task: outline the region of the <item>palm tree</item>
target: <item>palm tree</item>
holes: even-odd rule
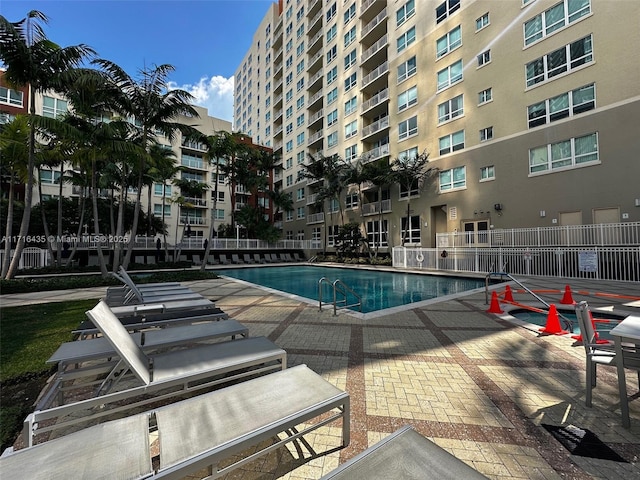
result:
[[[1,126],[0,135],[0,169],[3,175],[9,179],[8,203],[6,223],[6,228],[4,234],[6,239],[11,239],[13,235],[12,231],[14,211],[14,188],[16,184],[26,182],[27,172],[26,168],[29,156],[28,148],[29,130],[28,117],[19,115],[10,122]],[[5,240],[3,261],[1,268],[1,276],[4,277],[9,269],[10,255],[12,243],[10,240]]]
[[[391,168],[388,162],[384,160],[382,161],[370,162],[365,164],[363,168],[363,176],[364,180],[370,182],[377,187],[378,210],[379,216],[378,224],[379,232],[374,232],[374,258],[376,258],[378,254],[383,230],[383,201],[382,199],[383,187],[387,186],[394,181]]]
[[[412,157],[406,156],[396,158],[391,165],[392,170],[391,179],[400,184],[403,189],[407,191],[407,213],[406,224],[404,227],[401,242],[404,247],[410,226],[411,216],[410,200],[413,191],[420,191],[425,185],[427,180],[435,174],[439,169],[427,166],[429,159],[429,155],[426,151],[421,154]]]
[[[167,233],[165,222],[166,186],[167,181],[171,182],[175,177],[180,168],[175,163],[176,158],[175,154],[172,150],[165,148],[158,144],[153,144],[150,149],[150,158],[152,162],[152,166],[149,172],[154,181],[162,184],[162,203],[161,220],[163,227],[163,242],[165,249],[165,258],[168,258]],[[151,187],[149,190],[149,206],[151,203]],[[151,214],[148,215],[151,219]]]
[[[14,23],[8,21],[4,16],[0,16],[0,60],[6,67],[4,78],[11,85],[21,87],[27,86],[29,90],[29,118],[30,132],[28,145],[27,182],[25,194],[24,210],[14,256],[4,278],[10,279],[15,276],[28,232],[32,205],[35,164],[35,147],[36,141],[33,121],[36,115],[35,94],[48,90],[55,90],[64,93],[70,80],[74,75],[74,69],[88,57],[92,56],[96,53],[86,45],[71,46],[62,48],[47,38],[41,24],[49,22],[47,17],[39,11],[31,10],[24,19]]]

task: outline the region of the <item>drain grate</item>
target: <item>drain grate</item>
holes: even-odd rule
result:
[[[628,463],[628,462],[600,440],[594,433],[587,429],[583,429],[572,425],[562,426],[558,426],[546,424],[541,425],[572,454],[585,457]]]

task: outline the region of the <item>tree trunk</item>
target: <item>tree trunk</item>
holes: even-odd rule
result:
[[[50,232],[42,199],[43,198],[42,191],[42,185],[40,181],[38,183],[38,189],[40,200],[40,207],[41,216],[47,249],[52,260],[55,258],[54,264],[59,267],[61,264],[61,256],[56,257],[54,254],[51,242],[50,241]],[[40,172],[40,169],[37,170]]]
[[[11,242],[14,211],[14,172],[12,168],[10,172],[10,179],[8,197],[8,203],[5,233],[4,255],[1,270],[1,277],[4,278],[8,270],[11,258],[10,257],[12,242]]]
[[[98,218],[98,210],[97,199],[98,195],[96,178],[97,174],[96,169],[97,169],[95,157],[92,160],[92,166],[91,187],[94,227],[94,231],[97,238],[97,250],[102,277],[108,277],[108,272],[101,245],[100,238],[100,232]]]
[[[56,229],[57,233],[56,243],[57,241],[57,257],[59,260],[59,265],[62,266],[63,264],[61,260],[62,256],[62,242],[61,242],[63,234],[62,229],[63,228],[62,221],[62,210],[63,188],[64,160],[60,165],[60,171],[59,194],[57,208],[58,206],[57,212],[58,216]],[[42,196],[41,201],[42,203]]]

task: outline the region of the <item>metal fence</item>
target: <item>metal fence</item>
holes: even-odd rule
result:
[[[398,268],[421,269],[430,269],[442,271],[475,273],[506,272],[514,275],[543,276],[566,278],[613,280],[635,282],[640,281],[640,246],[632,247],[591,247],[587,248],[565,247],[479,248],[457,247],[443,249],[394,247],[393,252],[393,266]]]
[[[436,245],[440,248],[483,246],[481,247],[538,247],[561,246],[635,246],[640,245],[640,222],[581,225],[572,225],[553,227],[542,227],[507,229],[498,229],[468,232],[449,232],[436,234]]]
[[[21,269],[40,268],[49,265],[49,261],[50,259],[48,250],[35,247],[25,247],[22,252],[18,268]],[[5,250],[0,250],[0,265],[4,260]],[[14,250],[13,249],[10,254],[12,258],[14,254]]]

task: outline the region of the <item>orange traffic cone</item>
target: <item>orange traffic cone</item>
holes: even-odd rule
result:
[[[560,304],[572,305],[576,303],[573,299],[571,289],[569,285],[566,285],[563,297],[560,301]]]
[[[557,311],[556,306],[552,304],[549,309],[547,317],[546,326],[538,330],[542,332],[548,334],[555,334],[559,335],[569,333],[561,329],[559,317]]]
[[[514,302],[514,297],[513,299],[512,291],[509,285],[506,285],[505,290],[504,298],[503,301],[508,302]]]
[[[492,296],[492,297],[489,309],[486,311],[489,313],[493,313],[500,314],[505,313],[501,310],[496,291],[493,291]]]

